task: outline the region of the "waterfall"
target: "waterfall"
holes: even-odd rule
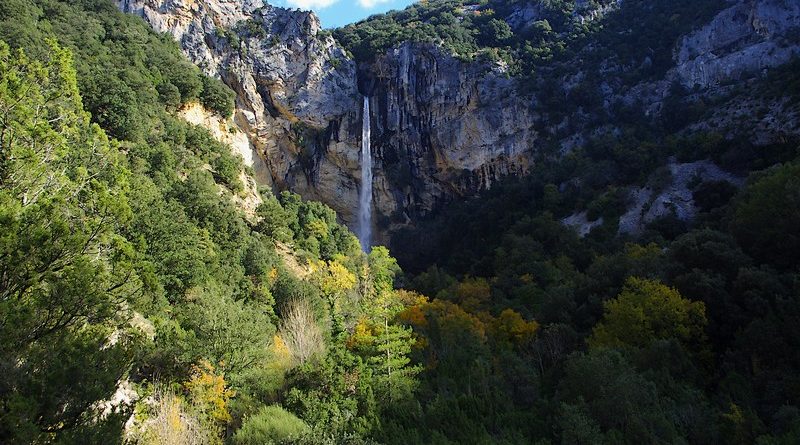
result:
[[[370,142],[370,109],[368,97],[364,96],[363,101],[362,124],[361,157],[361,187],[359,197],[359,207],[358,211],[359,229],[359,238],[362,248],[365,252],[369,251],[371,243],[372,199],[372,184],[373,180],[371,151]]]

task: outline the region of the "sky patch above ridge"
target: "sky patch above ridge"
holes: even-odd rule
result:
[[[268,3],[278,6],[289,8],[298,8],[304,10],[313,10],[320,18],[324,28],[335,28],[359,21],[371,15],[385,12],[394,9],[401,9],[413,3],[413,0],[273,0]]]

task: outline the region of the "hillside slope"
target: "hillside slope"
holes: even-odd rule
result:
[[[0,297],[0,444],[60,443],[224,443],[251,415],[263,411],[282,416],[282,430],[319,444],[329,432],[344,437],[349,424],[315,421],[313,434],[306,422],[276,405],[313,390],[313,385],[286,381],[306,378],[329,350],[338,375],[353,372],[362,389],[341,394],[347,406],[335,407],[348,421],[364,415],[364,429],[375,415],[374,400],[385,398],[385,385],[394,383],[369,358],[380,353],[367,349],[356,353],[345,349],[346,334],[357,323],[378,325],[379,314],[370,310],[375,300],[396,303],[392,282],[397,267],[384,248],[367,255],[329,207],[286,192],[277,197],[267,189],[257,190],[254,168],[244,166],[240,149],[250,147],[230,121],[234,93],[187,61],[170,37],[156,34],[139,18],[123,14],[107,1],[14,0],[0,5]],[[407,330],[390,325],[394,341],[408,341]],[[317,377],[314,384],[329,385],[332,381]]]

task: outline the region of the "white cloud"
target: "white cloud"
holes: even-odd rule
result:
[[[372,8],[380,4],[389,2],[392,0],[357,0],[360,6],[364,8]]]
[[[306,10],[315,9],[322,9],[331,6],[339,0],[285,0],[288,6],[294,7]],[[376,1],[374,0],[365,0],[367,1]],[[358,0],[363,2],[364,0]]]

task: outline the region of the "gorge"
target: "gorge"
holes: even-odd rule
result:
[[[0,0],[0,444],[238,445],[677,444],[790,445],[800,441],[800,2],[796,0],[426,0],[335,29],[324,29],[315,12],[283,8],[262,0]],[[324,0],[316,8],[370,8],[381,2]]]
[[[256,0],[193,2],[150,0],[118,0],[119,9],[143,16],[156,31],[169,33],[180,42],[187,57],[210,74],[221,77],[237,94],[235,124],[248,136],[253,150],[268,163],[269,177],[266,185],[291,190],[330,205],[351,228],[361,227],[358,216],[360,171],[357,156],[360,144],[358,108],[362,93],[374,97],[375,206],[378,243],[388,243],[390,234],[430,214],[446,202],[470,196],[508,175],[524,175],[546,147],[556,146],[563,154],[598,132],[609,131],[602,123],[586,119],[586,107],[564,117],[544,105],[541,92],[524,90],[502,62],[483,59],[467,62],[438,44],[402,42],[369,60],[356,61],[323,29],[313,13],[281,9]],[[799,50],[794,34],[798,12],[796,3],[779,0],[726,2],[709,15],[709,20],[677,42],[675,65],[654,77],[628,84],[623,78],[625,68],[610,59],[602,82],[589,83],[592,67],[566,60],[544,64],[544,70],[558,69],[559,86],[545,93],[560,95],[564,101],[574,94],[596,97],[611,120],[618,106],[637,106],[648,119],[657,119],[673,84],[703,89],[705,96],[726,95],[725,83],[787,62]],[[792,125],[780,125],[789,116],[771,113],[761,121],[772,129],[752,139],[764,145],[786,136]],[[524,1],[506,18],[513,26],[524,28],[544,13]],[[614,2],[600,8],[584,5],[571,12],[579,22],[588,23],[615,9]],[[734,130],[736,126],[713,117],[695,125],[723,126],[719,132]],[[516,21],[523,13],[531,15],[527,24]]]

